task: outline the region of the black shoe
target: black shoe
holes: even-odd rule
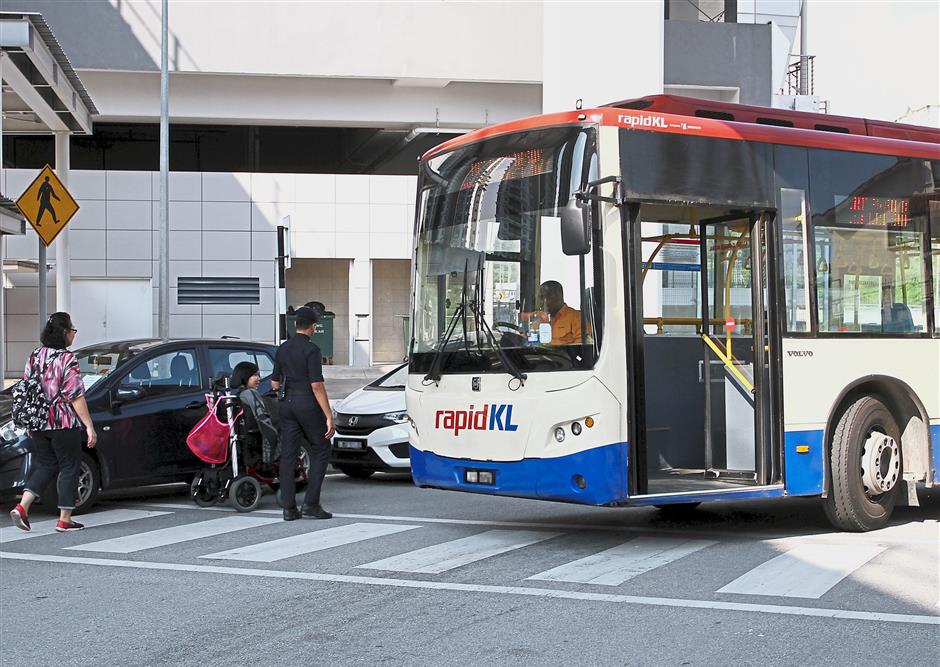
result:
[[[304,518],[323,519],[329,519],[333,517],[332,513],[326,511],[319,505],[304,505],[302,509],[302,514]]]
[[[292,521],[300,519],[302,515],[300,511],[295,507],[293,508],[285,508],[283,511],[283,517],[284,521]]]

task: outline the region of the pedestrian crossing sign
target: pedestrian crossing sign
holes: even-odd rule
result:
[[[79,209],[79,205],[59,179],[48,163],[15,203],[30,223],[46,246],[50,245]]]

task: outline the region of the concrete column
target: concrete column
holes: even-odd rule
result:
[[[6,346],[6,329],[4,275],[3,269],[4,249],[4,243],[5,235],[0,234],[0,387],[2,387],[5,376],[6,360],[7,353]]]
[[[56,267],[56,311],[70,312],[71,276],[69,237],[69,230],[67,226],[56,238],[55,245]],[[65,132],[56,132],[55,137],[55,168],[56,174],[64,186],[68,188],[70,159],[70,134]]]
[[[583,99],[584,109],[623,99],[662,93],[664,64],[664,0],[634,0],[630,2],[611,3],[594,1],[574,2],[543,2],[543,113],[573,110],[577,99]],[[590,42],[586,50],[585,40]]]
[[[372,364],[372,268],[371,261],[367,256],[353,259],[350,267],[349,278],[350,366],[367,367]]]

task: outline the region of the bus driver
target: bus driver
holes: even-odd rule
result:
[[[541,285],[539,291],[539,298],[543,311],[547,312],[551,324],[552,336],[551,345],[577,344],[582,342],[581,312],[568,306],[564,302],[563,287],[558,281],[548,280]]]

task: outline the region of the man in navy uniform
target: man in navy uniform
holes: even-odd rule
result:
[[[319,313],[311,308],[302,307],[296,310],[296,334],[280,345],[276,354],[272,386],[279,393],[281,454],[279,473],[280,489],[284,521],[290,521],[301,518],[329,519],[333,516],[320,506],[320,493],[330,454],[330,439],[334,432],[332,413],[325,388],[319,348],[310,341]],[[303,443],[309,444],[312,453],[308,471],[308,482],[302,511],[296,508],[295,469]]]

